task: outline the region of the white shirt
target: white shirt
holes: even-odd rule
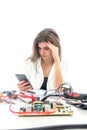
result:
[[[33,61],[32,63],[31,59],[29,59],[25,61],[25,65],[24,72],[31,84],[34,90],[35,89],[40,89],[42,85],[44,80],[44,76],[41,64],[41,60],[40,57],[37,61],[37,66]],[[47,90],[54,89],[54,63],[50,71],[47,82]]]
[[[37,60],[37,64],[31,61],[31,59],[29,59],[25,61],[25,65],[24,72],[26,75],[31,84],[34,89],[40,89],[42,85],[44,80],[44,76],[41,64],[41,59],[39,59]],[[47,90],[52,89],[54,89],[54,63],[49,74],[47,82]]]

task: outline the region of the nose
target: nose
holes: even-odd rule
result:
[[[44,49],[41,49],[40,52],[41,56],[42,55],[45,53]]]

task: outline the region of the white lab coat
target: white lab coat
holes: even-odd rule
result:
[[[33,89],[40,89],[44,80],[43,70],[42,69],[41,65],[41,61],[40,57],[37,61],[37,66],[36,68],[36,64],[31,61],[31,59],[26,60],[25,63],[24,72],[26,75],[28,79],[33,87]],[[49,74],[47,84],[47,90],[54,89],[54,63]]]
[[[40,89],[44,80],[43,69],[42,71],[41,63],[41,59],[38,59],[37,62],[37,67],[36,64],[31,61],[31,59],[29,59],[25,61],[24,74],[26,74],[27,77],[34,89]],[[47,90],[52,89],[54,89],[54,63],[49,74],[47,84]]]

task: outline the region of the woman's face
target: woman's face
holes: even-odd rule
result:
[[[52,58],[51,49],[47,46],[47,42],[40,42],[38,45],[39,53],[42,59],[45,60]]]

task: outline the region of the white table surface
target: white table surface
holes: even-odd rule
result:
[[[82,110],[78,108],[72,106],[73,114],[72,116],[41,116],[25,117],[20,117],[10,112],[9,108],[9,104],[1,103],[0,104],[0,130],[3,129],[17,129],[30,128],[43,127],[47,126],[62,125],[77,124],[87,124],[87,110]]]

